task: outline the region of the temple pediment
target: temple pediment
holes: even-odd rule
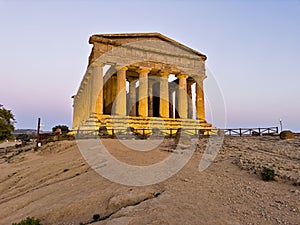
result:
[[[126,44],[133,42],[141,41],[158,40],[163,41],[177,47],[177,48],[182,50],[186,52],[187,53],[191,53],[201,57],[202,60],[206,60],[207,56],[193,49],[174,40],[157,32],[152,32],[154,33],[132,33],[110,34],[96,34],[91,36],[89,40],[89,44],[101,43],[117,47]]]

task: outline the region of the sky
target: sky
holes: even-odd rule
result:
[[[92,46],[87,41],[92,34],[115,33],[158,32],[207,55],[207,78],[204,83],[207,103],[207,122],[215,122],[211,115],[211,108],[208,103],[213,101],[213,93],[209,93],[211,83],[218,87],[226,109],[225,113],[226,123],[222,125],[213,124],[222,128],[270,127],[278,125],[281,118],[284,129],[300,132],[300,86],[300,0],[275,1],[267,0],[258,1],[231,0],[217,1],[178,0],[152,1],[141,0],[113,1],[97,1],[45,0],[41,1],[15,0],[0,0],[0,102],[6,109],[11,109],[16,119],[16,128],[36,128],[38,116],[42,121],[42,130],[50,130],[54,125],[65,124],[71,127],[72,119],[72,95],[76,94],[80,83],[87,67],[88,59]]]

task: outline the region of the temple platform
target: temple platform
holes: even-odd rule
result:
[[[94,135],[98,135],[100,127],[107,129],[108,135],[119,134],[125,134],[129,132],[132,132],[144,135],[148,135],[160,133],[162,135],[174,135],[180,127],[186,133],[192,135],[203,134],[210,134],[215,128],[210,124],[205,121],[193,119],[168,118],[152,117],[142,117],[124,116],[102,115],[93,115],[88,119],[81,124],[77,129],[73,130],[76,134]]]

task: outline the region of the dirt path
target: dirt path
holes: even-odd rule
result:
[[[68,141],[50,143],[36,152],[30,151],[19,154],[13,157],[9,163],[4,160],[0,160],[0,224],[7,225],[21,220],[28,216],[34,216],[40,218],[43,224],[75,224],[91,222],[93,215],[97,214],[107,219],[92,224],[181,224],[226,224],[230,225],[245,224],[299,224],[300,212],[300,186],[295,186],[300,178],[299,172],[300,144],[299,139],[284,142],[275,137],[262,137],[240,138],[225,138],[224,144],[217,158],[209,168],[200,173],[197,169],[203,152],[203,148],[197,150],[187,165],[176,175],[161,183],[145,187],[129,187],[114,183],[100,176],[87,165],[76,146],[76,142]],[[160,160],[172,153],[157,148],[144,154],[132,154],[116,140],[105,140],[105,144],[114,156],[124,161],[144,165]],[[274,163],[278,181],[266,182],[262,181],[259,175],[259,170],[265,165],[271,166]],[[161,148],[165,148],[172,143],[165,142]],[[201,140],[200,146],[204,146],[207,140]]]

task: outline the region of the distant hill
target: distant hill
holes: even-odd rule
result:
[[[15,135],[22,134],[35,135],[37,134],[37,130],[35,129],[17,129],[12,133]],[[40,131],[40,133],[47,133],[51,131],[49,131]]]
[[[23,134],[31,134],[36,135],[37,134],[37,130],[35,129],[16,129],[13,133],[14,135]]]

